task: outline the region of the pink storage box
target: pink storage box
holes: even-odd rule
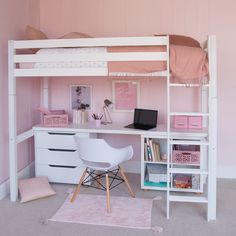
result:
[[[67,126],[68,124],[68,114],[63,110],[52,110],[50,115],[43,115],[43,125],[49,127],[60,127]]]
[[[183,129],[187,129],[188,127],[188,116],[174,116],[174,128],[181,129],[181,128]]]
[[[188,128],[191,129],[202,129],[202,117],[200,116],[189,116],[188,119]]]
[[[176,164],[194,164],[199,165],[200,163],[200,146],[196,145],[174,145],[174,147],[172,155],[172,162]]]

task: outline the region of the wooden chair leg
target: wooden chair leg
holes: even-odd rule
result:
[[[84,179],[87,172],[87,168],[86,168],[83,173],[78,184],[74,193],[70,201],[70,202],[74,202],[78,193],[79,193],[81,185],[82,185]]]
[[[107,212],[110,213],[111,212],[110,201],[110,193],[109,178],[108,173],[105,174],[106,180],[106,188],[107,202]]]
[[[131,197],[135,197],[135,196],[130,185],[126,176],[122,167],[120,166],[118,166],[120,170],[120,172],[127,186],[129,192],[131,196]]]

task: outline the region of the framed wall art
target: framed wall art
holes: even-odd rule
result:
[[[135,107],[136,108],[139,107],[139,102],[140,86],[139,82],[135,81],[119,80],[117,81],[113,81],[112,87],[113,89],[113,100],[114,106],[113,104],[114,111],[121,111],[125,112],[129,111],[133,111]]]
[[[80,109],[91,110],[92,104],[92,87],[89,85],[72,85],[70,88],[70,106],[72,110],[75,109]]]

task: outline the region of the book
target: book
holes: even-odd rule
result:
[[[155,143],[152,144],[153,148],[154,156],[154,161],[157,162],[158,161],[157,158],[156,151],[156,147]]]
[[[147,145],[148,159],[148,161],[152,161],[152,159],[150,147],[151,146]]]
[[[159,143],[154,143],[155,147],[156,154],[155,152],[156,156],[156,161],[159,162],[161,161],[160,154],[160,152]]]
[[[151,152],[151,159],[153,162],[156,161],[154,150],[153,145],[153,140],[151,139],[149,139],[150,148]]]
[[[148,161],[148,154],[147,147],[146,138],[144,141],[144,161]]]
[[[152,157],[150,145],[150,141],[149,138],[146,138],[147,148],[148,157],[148,161],[152,161]]]

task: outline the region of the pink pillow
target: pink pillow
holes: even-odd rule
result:
[[[56,194],[56,193],[51,187],[48,181],[48,178],[46,177],[37,177],[33,178],[23,179],[19,180],[19,190],[21,197],[21,203],[22,203],[37,199],[42,198]]]
[[[48,36],[47,38],[46,34],[39,30],[31,26],[27,25],[25,30],[26,38],[29,40],[37,40],[48,39]]]
[[[37,29],[32,27],[32,26],[27,25],[25,31],[27,41],[28,40],[39,40],[48,39],[48,38],[45,33],[44,33],[41,31]],[[30,50],[34,53],[35,53],[40,49],[38,48],[33,48]]]
[[[69,39],[84,38],[92,38],[92,36],[79,32],[69,32],[71,33],[66,33],[68,34],[64,35],[58,39]]]

